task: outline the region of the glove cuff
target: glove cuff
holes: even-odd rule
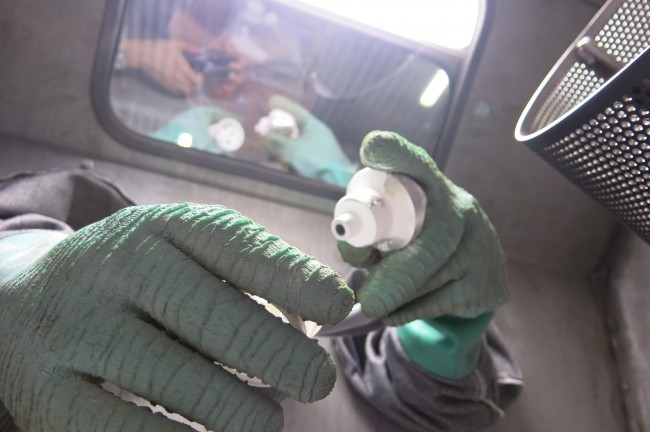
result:
[[[434,319],[417,320],[396,328],[398,338],[408,357],[421,367],[431,373],[444,378],[459,380],[469,375],[478,363],[481,354],[482,334],[493,316],[493,312],[489,312],[472,319],[468,319],[451,316],[445,316]]]

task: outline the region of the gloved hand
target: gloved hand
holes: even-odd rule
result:
[[[295,139],[283,135],[272,134],[267,137],[267,146],[270,152],[279,160],[289,165],[299,174],[308,178],[319,179],[329,183],[345,187],[356,169],[341,149],[336,138],[328,126],[323,123],[302,106],[282,96],[275,95],[269,101],[270,107],[286,111],[295,118],[301,134]]]
[[[426,214],[421,233],[406,247],[382,258],[374,248],[355,248],[344,242],[338,244],[344,260],[357,267],[371,267],[369,275],[358,294],[358,298],[364,313],[369,317],[383,318],[387,325],[400,325],[411,321],[449,315],[464,318],[473,318],[495,309],[508,300],[504,255],[493,227],[473,196],[454,184],[439,171],[435,163],[425,151],[396,134],[388,132],[372,132],[365,138],[360,150],[361,162],[371,168],[408,175],[422,186],[427,196]]]
[[[321,323],[334,323],[348,315],[353,303],[353,293],[334,271],[297,250],[234,211],[218,206],[179,204],[127,208],[62,240],[41,258],[0,285],[0,397],[20,427],[30,431],[190,431],[186,427],[129,404],[101,389],[97,384],[106,380],[216,431],[281,431],[283,420],[279,403],[214,364],[213,360],[260,378],[287,396],[307,403],[322,398],[332,390],[336,375],[334,362],[318,343],[273,316],[239,290],[248,291],[305,318]]]
[[[160,140],[177,144],[179,143],[179,136],[182,134],[188,134],[192,136],[191,144],[191,148],[207,151],[208,152],[220,154],[224,152],[208,133],[209,126],[224,118],[230,117],[235,119],[235,116],[227,111],[217,107],[211,106],[199,106],[188,109],[175,117],[166,125],[152,133],[150,136]]]

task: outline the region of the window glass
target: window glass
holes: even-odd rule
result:
[[[110,103],[119,120],[129,129],[176,147],[180,151],[200,151],[245,161],[343,187],[359,166],[358,150],[363,137],[372,130],[391,130],[432,151],[449,105],[450,74],[439,66],[432,55],[430,46],[382,36],[380,31],[286,2],[250,0],[128,0],[110,84]]]

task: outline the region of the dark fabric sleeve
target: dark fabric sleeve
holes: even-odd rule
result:
[[[11,416],[8,412],[0,400],[0,432],[21,432],[21,430],[15,425]]]
[[[72,228],[65,223],[50,217],[32,213],[10,217],[4,220],[0,219],[0,239],[7,237],[16,233],[31,230],[40,230],[59,231],[68,234],[73,232]]]
[[[0,179],[0,230],[35,229],[65,229],[62,223],[76,230],[106,217],[120,209],[134,204],[133,200],[119,187],[84,170],[58,170],[43,172],[19,172]]]
[[[82,170],[54,171],[34,173],[28,172],[20,172],[0,179],[0,238],[20,232],[38,229],[55,230],[69,233],[106,217],[120,209],[135,204],[120,188],[109,182]],[[0,400],[0,432],[20,432],[13,422],[12,418]]]
[[[460,380],[452,380],[434,375],[420,367],[408,357],[402,348],[394,328],[383,328],[360,337],[339,337],[335,339],[334,348],[343,373],[355,391],[383,414],[401,426],[403,431],[420,432],[474,432],[490,426],[503,417],[504,396],[515,397],[523,383],[521,371],[507,352],[495,330],[488,328],[484,342],[479,364],[468,376]]]

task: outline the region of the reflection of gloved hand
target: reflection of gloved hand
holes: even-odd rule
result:
[[[210,125],[215,123],[224,118],[231,117],[235,117],[225,110],[212,106],[200,106],[191,108],[174,117],[171,121],[161,128],[151,134],[151,137],[164,141],[182,145],[187,147],[189,143],[191,148],[207,151],[213,153],[222,153],[224,152],[213,139],[209,136],[208,129]],[[188,135],[181,136],[181,134],[189,134],[191,141],[188,139]]]
[[[305,177],[321,180],[341,186],[346,186],[356,169],[343,152],[336,138],[328,126],[323,123],[303,107],[285,97],[275,95],[270,100],[270,106],[288,112],[295,118],[300,130],[300,137],[293,139],[284,135],[274,134],[267,136],[269,151],[279,160],[289,165],[299,174]]]
[[[380,259],[379,254],[372,248],[355,248],[339,241],[339,247],[345,260],[358,267],[374,266],[358,295],[364,314],[373,317],[382,317],[388,325],[398,325],[418,319],[451,315],[464,318],[473,318],[493,310],[508,299],[505,277],[505,258],[493,227],[473,196],[454,184],[440,172],[434,162],[424,150],[389,132],[375,132],[367,136],[360,149],[362,163],[370,168],[407,174],[423,187],[427,197],[426,215],[421,234],[406,247]]]
[[[335,272],[278,239],[240,214],[222,207],[185,204],[127,208],[64,239],[41,257],[0,286],[0,398],[14,416],[18,425],[31,432],[109,430],[187,431],[191,429],[133,406],[102,390],[97,384],[106,380],[217,431],[281,431],[283,414],[278,403],[212,363],[212,359],[258,377],[290,397],[309,403],[329,394],[337,374],[331,357],[313,340],[275,318],[235,287],[265,298],[291,312],[321,323],[335,322],[345,317],[353,304],[353,294]]]

